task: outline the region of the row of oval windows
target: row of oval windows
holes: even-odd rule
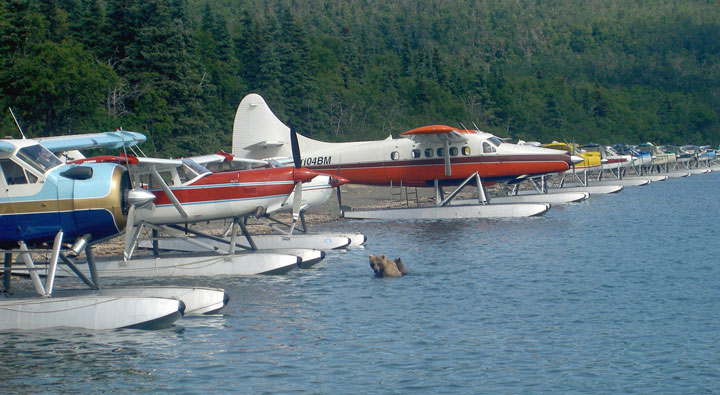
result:
[[[460,151],[464,157],[470,155],[471,151],[470,146],[463,146],[460,150],[456,147],[450,147],[449,150],[450,156],[458,156]],[[431,148],[426,148],[424,151],[424,157],[429,158],[434,156],[443,157],[444,155],[444,148],[439,148],[435,149]],[[496,152],[496,149],[491,145],[487,143],[483,143],[483,151],[486,153]],[[413,149],[411,152],[411,158],[421,158],[421,149]],[[393,151],[391,154],[391,159],[395,160],[399,159],[399,152]]]
[[[450,147],[449,152],[451,156],[458,156],[461,151],[463,156],[470,155],[471,151],[470,146],[465,146],[460,149],[457,147]],[[439,148],[435,149],[431,148],[426,148],[424,151],[424,155],[426,158],[430,158],[436,155],[439,157],[444,157],[444,148]],[[421,149],[413,149],[411,152],[411,158],[421,158]],[[393,161],[399,159],[399,152],[393,151],[390,156]]]

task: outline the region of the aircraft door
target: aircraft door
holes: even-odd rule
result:
[[[402,153],[400,148],[396,143],[391,145],[386,145],[384,149],[377,149],[381,156],[381,163],[383,163],[384,171],[386,180],[394,185],[400,185],[401,181],[405,179],[405,166],[400,165]]]
[[[0,231],[5,233],[4,238],[13,238],[17,241],[23,240],[29,242],[36,240],[41,240],[49,235],[54,236],[59,223],[59,214],[57,209],[54,191],[46,187],[45,182],[30,170],[25,168],[9,158],[2,158],[0,162],[0,172],[2,176],[0,197],[2,204],[0,204],[0,214],[18,214],[4,219]],[[45,191],[51,191],[49,195]]]
[[[74,180],[63,177],[57,177],[52,180],[57,183],[57,198],[56,202],[59,213],[59,218],[58,220],[63,230],[67,233],[70,231],[74,232],[77,226],[74,214],[75,206],[75,198],[74,194],[75,184]]]
[[[0,165],[0,216],[9,212],[10,204],[8,200],[8,187],[2,167]]]

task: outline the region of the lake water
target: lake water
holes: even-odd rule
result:
[[[171,391],[177,393],[235,392],[256,393],[462,393],[579,392],[699,393],[720,391],[720,174],[715,173],[627,188],[619,194],[593,197],[582,203],[554,207],[544,216],[520,220],[413,222],[340,222],[322,225],[316,230],[353,230],[368,235],[367,248],[331,253],[316,267],[279,276],[171,281],[166,283],[224,287],[232,297],[223,316],[182,319],[171,329],[159,331],[120,330],[103,332],[51,331],[0,334],[0,374],[3,392]],[[402,258],[411,274],[399,279],[375,279],[367,261],[370,253]]]

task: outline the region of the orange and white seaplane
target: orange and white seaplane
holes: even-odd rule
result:
[[[560,202],[582,200],[589,196],[584,193],[562,193],[555,195],[526,195],[503,198],[517,203],[505,203],[494,197],[492,205],[483,187],[499,182],[515,183],[535,177],[569,170],[574,161],[582,160],[561,151],[505,143],[494,135],[476,130],[459,129],[443,125],[432,125],[402,133],[400,138],[346,143],[327,143],[297,135],[299,150],[303,153],[302,165],[310,169],[343,177],[356,184],[435,188],[436,204],[431,207],[423,207],[343,212],[346,218],[421,219],[517,217],[538,215],[547,211],[553,198],[560,198]],[[233,154],[238,158],[280,160],[291,156],[292,139],[295,134],[274,115],[260,95],[250,93],[241,102],[237,110],[233,130]],[[468,184],[478,185],[478,199],[472,201],[452,202],[458,192]],[[441,187],[450,185],[459,187],[445,198]]]

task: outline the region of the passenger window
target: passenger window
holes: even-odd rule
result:
[[[469,146],[466,146],[462,147],[462,155],[465,156],[470,155],[471,151],[470,147]]]
[[[14,162],[8,159],[0,160],[0,166],[5,177],[7,185],[27,184],[28,182],[25,176],[25,172],[23,168]]]
[[[411,152],[411,158],[419,158],[421,155],[421,153],[419,149],[413,149]]]
[[[444,156],[444,149],[442,148],[438,148],[437,151],[437,156],[441,157]]]
[[[158,171],[159,174],[165,183],[169,186],[174,186],[174,184],[172,174],[170,171]],[[153,181],[152,188],[161,188],[161,186],[154,177],[151,177],[152,181]]]
[[[451,156],[457,156],[458,154],[458,148],[456,147],[450,147],[449,152]]]
[[[390,156],[392,160],[398,160],[399,158],[399,153],[397,151],[393,151]]]
[[[434,156],[434,152],[432,148],[428,148],[426,149],[425,150],[425,157],[429,158]]]

